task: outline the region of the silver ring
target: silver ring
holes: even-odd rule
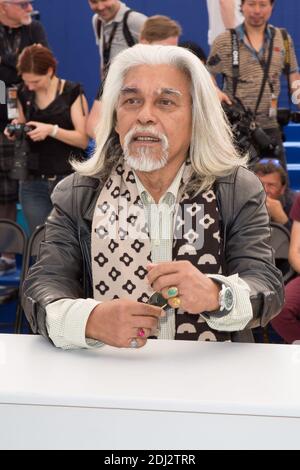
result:
[[[138,348],[138,341],[134,338],[133,338],[130,343],[130,348]]]

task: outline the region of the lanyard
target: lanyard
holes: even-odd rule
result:
[[[265,59],[265,57],[261,58],[259,54],[254,47],[251,40],[245,27],[245,25],[243,25],[244,32],[250,45],[251,46],[256,57],[263,71],[265,71],[265,67],[267,66]],[[269,78],[268,74],[267,76],[267,80],[272,94],[274,94],[274,88],[273,84]],[[264,47],[263,45],[264,54],[265,56],[265,52],[267,49],[267,42],[268,41],[264,40]],[[271,43],[270,46],[268,47],[271,47]]]

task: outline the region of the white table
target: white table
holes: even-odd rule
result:
[[[300,448],[300,346],[162,341],[149,341],[146,347],[140,350],[118,349],[106,347],[101,350],[62,351],[53,347],[44,338],[31,336],[0,335],[0,449],[74,449],[78,448],[127,449]]]

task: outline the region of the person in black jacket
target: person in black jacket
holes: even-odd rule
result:
[[[283,292],[280,272],[276,269],[270,244],[270,229],[263,188],[258,178],[242,166],[247,162],[235,152],[231,134],[210,75],[194,54],[180,47],[137,45],[118,54],[110,68],[103,91],[103,115],[97,137],[97,149],[90,159],[73,165],[77,172],[58,184],[52,196],[54,208],[46,223],[45,242],[41,245],[39,261],[31,270],[23,286],[24,308],[33,330],[51,338],[55,345],[62,348],[86,348],[106,345],[131,348],[143,347],[149,338],[200,341],[250,341],[252,327],[266,323],[281,309]]]
[[[14,0],[8,1],[0,0],[0,80],[7,90],[19,84],[21,80],[16,68],[18,58],[23,49],[28,46],[34,44],[41,44],[47,47],[47,40],[45,31],[41,23],[32,19],[31,13],[33,12],[32,3],[18,0]],[[6,218],[14,221],[16,217],[16,203],[18,199],[18,186],[17,182],[9,178],[9,171],[11,168],[14,149],[13,144],[7,140],[3,132],[9,122],[7,110],[7,106],[4,102],[0,102],[0,218]],[[14,260],[10,261],[10,257],[2,257],[0,260],[0,274],[5,272],[10,269],[14,264]]]

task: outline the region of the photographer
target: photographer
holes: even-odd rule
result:
[[[17,60],[19,55],[25,47],[37,43],[47,46],[46,34],[42,25],[39,21],[32,20],[33,7],[30,1],[26,2],[18,0],[14,0],[8,1],[0,0],[0,81],[4,83],[8,95],[10,88],[18,84],[21,80],[17,73],[16,66]],[[4,130],[11,118],[8,115],[7,105],[2,101],[0,104],[0,218],[4,218],[12,220],[16,220],[16,204],[18,200],[18,183],[10,178],[9,173],[12,163],[14,149],[12,143],[4,136]],[[9,255],[2,256],[0,259],[0,275],[9,272],[15,268],[15,260]]]
[[[24,180],[20,182],[20,200],[31,231],[37,226],[44,223],[52,208],[50,196],[52,191],[58,182],[72,171],[69,162],[70,158],[82,157],[89,141],[85,131],[85,123],[88,110],[87,102],[82,93],[81,85],[56,77],[56,70],[57,62],[50,50],[37,44],[25,49],[20,56],[17,67],[24,83],[20,88],[18,92],[20,118],[13,123],[25,123],[33,129],[27,129],[26,140],[28,138],[30,153],[27,157],[29,174],[20,175]],[[9,138],[14,138],[11,126],[4,131]],[[15,161],[15,167],[12,173],[20,168],[21,161]],[[28,150],[26,145],[23,154]],[[17,133],[17,137],[25,138]]]
[[[282,72],[286,68],[288,59],[288,78],[292,89],[293,83],[299,78],[297,61],[291,37],[286,32],[286,42],[284,38],[285,32],[268,24],[274,5],[274,0],[242,0],[241,7],[245,22],[233,30],[224,33],[217,37],[212,47],[208,61],[208,69],[214,77],[221,73],[224,79],[223,91],[219,90],[220,100],[230,105],[238,97],[245,110],[245,114],[249,111],[257,126],[267,134],[274,145],[270,151],[260,146],[260,139],[254,139],[260,157],[270,157],[270,153],[274,156],[274,147],[276,151],[276,156],[286,168],[285,156],[280,129],[277,120],[277,108],[280,91],[280,80]]]

